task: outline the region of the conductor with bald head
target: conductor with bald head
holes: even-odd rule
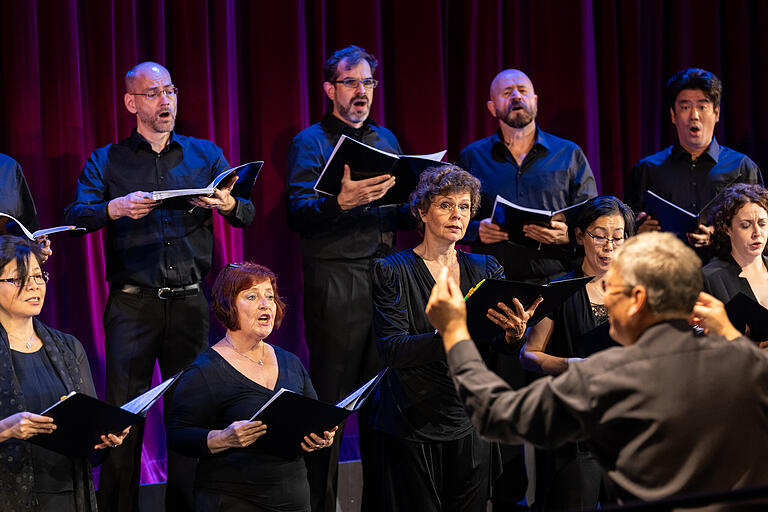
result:
[[[539,248],[531,249],[509,245],[509,235],[490,221],[494,201],[497,194],[520,206],[545,210],[558,210],[596,196],[597,192],[594,178],[586,157],[580,148],[572,142],[544,132],[536,124],[538,98],[530,78],[520,70],[508,69],[499,73],[492,82],[487,107],[489,112],[498,122],[499,129],[492,135],[472,143],[461,152],[458,164],[478,178],[482,184],[481,210],[470,225],[465,240],[471,243],[474,251],[494,255],[504,267],[508,279],[544,282],[569,270],[573,264],[571,247],[566,222],[554,219],[549,226],[528,225],[523,229],[525,236],[541,244]]]
[[[254,208],[249,199],[234,197],[231,193],[233,183],[210,196],[193,197],[185,204],[165,204],[151,199],[151,192],[161,190],[204,188],[229,165],[221,149],[212,142],[178,134],[174,130],[177,113],[179,92],[166,68],[156,62],[143,62],[128,71],[125,78],[124,106],[136,119],[136,127],[127,139],[95,150],[88,159],[78,180],[74,200],[66,209],[66,222],[85,227],[89,233],[106,228],[105,273],[110,289],[104,319],[106,364],[106,400],[119,406],[150,388],[155,361],[159,362],[162,378],[167,379],[189,365],[208,345],[208,304],[200,284],[210,270],[213,252],[213,213],[214,209],[233,227],[245,227],[253,221]],[[102,466],[99,485],[99,510],[138,510],[137,500],[143,430],[134,429],[120,450],[115,450]],[[170,511],[191,509],[191,472],[169,451],[166,500]]]

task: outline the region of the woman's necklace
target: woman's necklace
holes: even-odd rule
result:
[[[236,353],[254,362],[260,366],[264,365],[263,361],[265,353],[265,347],[266,343],[262,340],[261,342],[262,346],[261,355],[258,360],[252,358],[246,354],[241,352],[237,350],[229,338],[228,334],[225,334],[225,340]]]
[[[33,344],[35,340],[35,335],[34,333],[25,340],[25,339],[8,332],[9,337],[15,339],[19,341],[26,346],[27,349],[31,349]]]

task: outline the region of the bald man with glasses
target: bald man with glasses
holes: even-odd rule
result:
[[[209,141],[181,135],[174,131],[177,109],[178,91],[167,69],[155,62],[143,62],[126,74],[125,108],[136,117],[137,124],[131,135],[119,143],[97,149],[90,156],[78,181],[74,201],[66,209],[66,222],[85,227],[89,233],[106,227],[105,265],[110,291],[104,318],[106,365],[106,400],[119,406],[149,389],[156,360],[164,380],[184,369],[208,346],[209,308],[201,284],[211,267],[213,251],[213,210],[217,210],[230,225],[243,228],[252,222],[255,211],[250,199],[231,196],[231,187],[218,190],[211,196],[191,198],[188,208],[172,209],[151,198],[151,191],[204,187],[229,166],[221,149]],[[102,466],[99,484],[99,509],[103,511],[138,511],[138,491],[143,428],[133,430],[120,450],[115,450]],[[166,501],[168,511],[192,510],[192,480],[195,467],[169,450]]]

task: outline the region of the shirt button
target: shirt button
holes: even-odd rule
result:
[[[166,242],[165,243],[166,246],[170,246],[173,244],[169,241],[168,241]]]
[[[164,180],[164,176],[160,176],[160,181],[163,181]]]
[[[691,185],[694,187],[698,184],[694,181],[690,183],[692,184]]]
[[[174,267],[172,265],[168,267],[169,270],[173,270]]]

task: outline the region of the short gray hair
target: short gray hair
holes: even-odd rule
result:
[[[701,271],[701,261],[695,252],[674,235],[670,233],[651,232],[638,235],[627,240],[617,251],[612,263],[614,269],[626,284],[635,286],[640,285],[646,289],[648,309],[653,314],[679,313],[690,314],[703,286]]]

